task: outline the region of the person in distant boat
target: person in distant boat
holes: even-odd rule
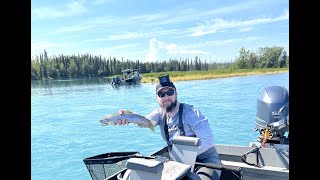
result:
[[[178,93],[174,84],[170,80],[169,76],[159,76],[159,82],[156,87],[156,98],[160,106],[145,117],[158,123],[154,124],[160,126],[162,138],[166,141],[169,147],[172,145],[172,141],[173,137],[181,135],[188,136],[196,137],[200,138],[200,146],[198,152],[197,158],[197,162],[206,163],[211,163],[222,164],[215,147],[215,140],[207,118],[201,111],[194,106],[186,103],[182,103],[177,100]],[[194,170],[202,180],[213,179],[215,180],[220,178],[221,170],[216,170],[209,168],[203,167]],[[118,121],[117,125],[123,125],[128,124],[127,120],[123,119]],[[182,111],[182,126],[179,126],[179,111]],[[122,114],[124,110],[120,110],[119,113]]]
[[[115,85],[120,85],[121,81],[120,77],[118,76],[112,78],[112,83],[110,84]]]

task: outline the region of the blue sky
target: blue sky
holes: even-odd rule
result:
[[[134,61],[139,60],[143,62],[160,61],[172,59],[189,58],[194,59],[196,56],[208,62],[230,62],[238,56],[241,47],[254,52],[260,47],[282,46],[289,55],[289,0],[269,0],[265,1],[257,0],[121,0],[32,0],[31,5],[31,58],[47,50],[49,56],[62,54],[67,55],[89,54],[98,55],[107,58],[112,57],[128,59]]]

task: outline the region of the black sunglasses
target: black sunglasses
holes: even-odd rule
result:
[[[167,94],[168,96],[172,96],[175,92],[176,91],[172,89],[170,90],[166,91],[168,92],[163,92],[159,91],[157,94],[158,96],[162,98],[163,97]]]

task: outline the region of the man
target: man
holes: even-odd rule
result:
[[[156,87],[156,98],[161,108],[156,109],[146,116],[146,118],[156,121],[156,125],[160,126],[162,138],[168,143],[169,148],[172,142],[173,137],[181,135],[196,137],[200,138],[200,146],[198,150],[197,162],[206,163],[212,163],[221,164],[221,163],[214,145],[215,142],[207,117],[202,114],[200,110],[189,104],[183,103],[183,106],[177,99],[178,94],[177,93],[175,85],[171,82],[169,76],[162,76],[158,78],[159,82]],[[219,179],[222,170],[216,170],[209,168],[201,167],[195,170],[195,171],[199,176],[202,180],[207,179]],[[120,120],[117,124],[122,125],[127,124],[127,120]],[[179,121],[179,112],[181,112],[182,121],[181,127]]]

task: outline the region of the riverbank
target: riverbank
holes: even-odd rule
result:
[[[176,71],[169,72],[151,73],[146,73],[142,74],[142,78],[141,82],[143,83],[156,82],[158,81],[157,77],[164,75],[169,75],[171,80],[172,81],[176,82],[177,81],[198,80],[212,79],[219,78],[223,78],[239,76],[257,75],[260,74],[267,74],[284,73],[289,72],[289,68],[266,68],[262,69],[236,69],[238,70],[230,69],[224,69],[205,71],[190,71],[186,72]]]

